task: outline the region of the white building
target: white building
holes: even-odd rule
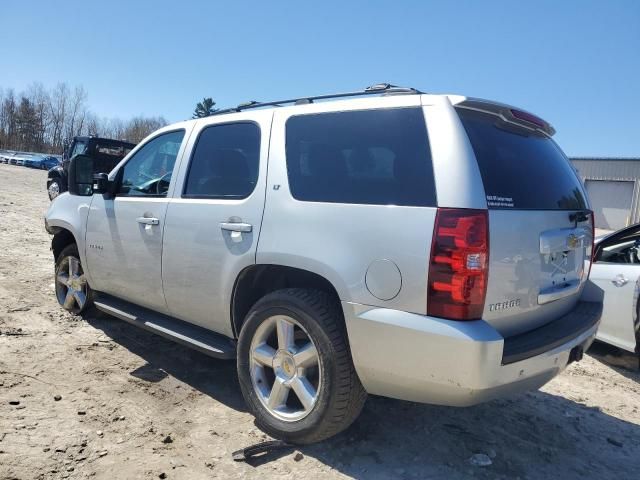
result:
[[[573,164],[584,183],[595,214],[596,228],[611,230],[616,230],[629,225],[640,222],[640,158],[570,158]]]

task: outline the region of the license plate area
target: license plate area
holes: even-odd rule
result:
[[[545,304],[576,293],[580,288],[584,274],[584,256],[587,233],[584,228],[562,228],[543,232],[540,236],[540,263],[541,267],[539,283],[540,287],[538,298],[538,304]]]

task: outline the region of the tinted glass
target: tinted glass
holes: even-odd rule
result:
[[[288,119],[286,127],[286,152],[289,183],[292,194],[297,200],[326,202],[389,205],[422,206],[436,206],[436,199],[431,159],[424,117],[421,108],[403,108],[329,113],[295,116]]]
[[[125,149],[122,145],[107,143],[96,143],[95,148],[95,153],[97,154],[106,155],[123,158],[125,154],[125,151],[130,151],[130,149],[125,150]]]
[[[211,126],[204,129],[198,138],[191,161],[184,192],[184,197],[219,198],[245,198],[251,194],[257,183],[259,163],[260,141],[260,129],[255,123],[236,123]]]
[[[611,237],[604,240],[597,246],[596,262],[620,263],[640,264],[640,229],[637,225],[622,230],[615,234]]]
[[[86,148],[87,144],[85,142],[77,141],[70,155],[70,158],[74,157],[73,156],[85,153]]]
[[[583,189],[578,178],[568,160],[556,144],[547,136],[505,123],[496,116],[459,108],[458,112],[476,156],[483,181],[489,209],[575,210],[587,208]]]
[[[136,196],[144,196],[148,195],[163,196],[167,193],[177,155],[185,132],[181,130],[160,135],[147,142],[126,163],[123,168],[122,179],[119,195]]]

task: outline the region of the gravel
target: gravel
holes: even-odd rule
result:
[[[635,359],[617,356],[615,351],[588,354],[539,391],[463,409],[417,404],[371,396],[360,417],[348,431],[321,444],[297,448],[304,461],[283,453],[266,455],[252,463],[232,461],[231,452],[270,439],[255,427],[254,419],[246,410],[236,378],[235,363],[212,359],[94,311],[79,319],[59,308],[54,297],[50,240],[43,227],[43,216],[49,204],[45,189],[46,172],[0,164],[0,331],[26,335],[0,335],[0,478],[152,478],[162,472],[169,477],[194,479],[227,478],[267,479],[274,478],[334,479],[341,478],[502,478],[582,480],[592,478],[637,478],[640,470],[640,376]],[[8,402],[17,400],[29,408],[18,410]],[[73,460],[74,471],[68,473],[64,460]],[[161,376],[144,375],[148,371],[167,372]],[[170,431],[171,444],[161,443]],[[51,402],[58,394],[64,401]]]

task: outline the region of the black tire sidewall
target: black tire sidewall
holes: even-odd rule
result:
[[[332,342],[322,327],[300,302],[283,297],[282,299],[265,302],[259,302],[248,315],[241,332],[238,344],[238,373],[240,384],[244,398],[255,416],[259,426],[272,436],[292,442],[306,443],[303,439],[312,434],[323,424],[326,417],[331,414],[332,406],[335,400],[337,367],[334,361],[335,353]],[[322,373],[322,379],[316,402],[310,414],[300,420],[291,422],[281,420],[273,416],[262,404],[254,390],[251,379],[250,350],[251,342],[258,327],[268,318],[276,315],[287,315],[299,322],[313,341],[317,350]]]

